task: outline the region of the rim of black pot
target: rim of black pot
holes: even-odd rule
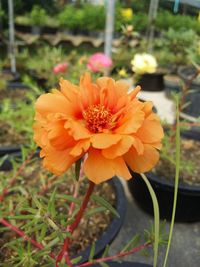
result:
[[[22,145],[10,145],[6,146],[0,146],[0,157],[2,157],[8,154],[9,155],[13,153],[19,153],[21,150]]]
[[[122,262],[110,261],[111,262],[107,262],[105,263],[109,266],[116,267],[123,267],[121,266],[126,267],[150,267],[154,266],[149,264],[137,262],[123,261]],[[102,265],[98,264],[95,264],[91,267],[99,267]]]
[[[103,252],[108,244],[112,244],[111,243],[117,235],[123,223],[125,217],[126,207],[126,199],[123,186],[118,177],[114,176],[109,182],[110,183],[114,186],[116,194],[116,200],[117,200],[115,208],[120,216],[119,218],[115,218],[113,219],[108,227],[100,237],[95,244],[95,251],[94,258],[100,257]],[[79,264],[87,261],[89,257],[91,248],[91,246],[89,246],[83,251],[78,254],[77,257],[80,256],[82,257],[79,263]]]
[[[150,172],[146,173],[147,178],[148,178],[154,182],[156,186],[165,186],[166,190],[173,191],[174,191],[174,183],[170,180],[163,176],[161,177],[152,173],[153,172]],[[195,195],[200,195],[200,185],[194,185],[183,183],[180,179],[178,187],[179,192],[183,192],[185,194],[192,195],[197,194]]]

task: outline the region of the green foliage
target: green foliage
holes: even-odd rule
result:
[[[83,30],[102,30],[104,29],[105,21],[105,10],[104,6],[96,6],[89,4],[84,4],[81,8],[77,8],[73,5],[66,5],[62,11],[58,14],[58,19],[61,26],[67,28],[67,29],[76,30],[76,29]]]
[[[155,54],[156,52],[158,59],[159,57],[159,63],[162,65],[168,65],[173,64],[176,69],[178,66],[188,64],[189,60],[189,50],[193,50],[197,49],[198,42],[198,38],[195,32],[191,29],[186,31],[183,29],[176,30],[172,28],[169,28],[168,31],[164,32],[162,37],[155,40]]]
[[[180,31],[181,29],[185,29],[185,34],[187,34],[187,30],[194,29],[192,30],[199,34],[200,34],[200,31],[199,22],[198,22],[196,17],[189,16],[185,15],[173,14],[171,12],[162,10],[162,11],[158,13],[156,20],[156,25],[157,29],[162,30],[166,30],[166,31],[171,27],[176,31]]]

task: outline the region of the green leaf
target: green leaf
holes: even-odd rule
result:
[[[49,242],[45,247],[45,249],[48,249],[56,245],[60,240],[57,236],[56,238]]]
[[[106,247],[103,253],[102,258],[107,257],[109,253],[110,246],[108,245],[106,245]]]
[[[91,246],[89,258],[89,262],[92,262],[93,259],[95,254],[95,243],[93,242]]]
[[[121,252],[125,252],[132,249],[132,248],[137,247],[135,246],[139,243],[140,239],[140,235],[138,234],[136,234],[124,247],[121,251]]]
[[[95,208],[86,212],[85,216],[87,217],[85,218],[89,218],[93,215],[97,213],[104,212],[108,209],[105,207],[98,207],[96,208]]]
[[[55,203],[56,192],[57,188],[56,187],[51,195],[50,200],[49,200],[47,209],[50,214],[51,214],[52,218],[55,218],[56,214]]]
[[[81,200],[73,197],[74,196],[66,195],[62,195],[58,194],[57,193],[56,198],[68,200],[70,202],[74,202],[76,204],[80,205],[81,204]]]
[[[116,211],[112,205],[103,198],[99,196],[95,195],[92,195],[91,198],[92,200],[106,208],[112,213],[115,217],[120,218],[120,216],[117,211]]]
[[[71,260],[71,262],[72,264],[76,264],[80,262],[82,258],[82,256],[78,256],[80,257],[77,257]]]

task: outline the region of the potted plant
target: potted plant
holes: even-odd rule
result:
[[[131,61],[132,69],[134,73],[134,83],[139,84],[145,92],[146,91],[159,91],[163,90],[163,72],[158,71],[157,69],[158,65],[156,59],[153,55],[145,53],[140,53],[142,54],[135,54],[133,60]]]
[[[200,199],[199,166],[198,162],[200,142],[199,135],[187,130],[188,131],[182,131],[181,138],[181,152],[180,175],[180,180],[178,188],[178,195],[175,220],[182,222],[192,222],[200,220],[200,214],[199,210],[196,206]],[[165,131],[165,136],[160,160],[155,168],[150,172],[146,174],[151,184],[155,191],[159,205],[161,218],[170,220],[173,206],[174,188],[175,160],[174,133],[173,129]],[[152,206],[149,194],[141,177],[140,174],[134,173],[133,174],[134,179],[130,180],[129,185],[130,190],[140,206],[146,211],[152,214]]]
[[[84,225],[85,218],[82,216],[97,212],[93,206],[91,210],[85,209],[90,207],[90,199],[101,204],[117,216],[117,213],[106,200],[96,193],[95,189],[103,187],[102,192],[106,192],[105,185],[114,175],[118,175],[127,180],[132,177],[126,164],[133,170],[145,171],[151,169],[158,160],[163,131],[158,118],[152,111],[152,104],[148,102],[142,103],[135,97],[140,90],[140,86],[128,93],[128,85],[122,81],[115,81],[109,77],[98,78],[95,84],[88,73],[81,77],[79,86],[75,85],[64,79],[60,79],[60,90],[55,90],[50,93],[44,94],[37,99],[35,107],[34,140],[41,149],[40,154],[43,166],[49,173],[37,166],[32,169],[33,173],[22,176],[22,171],[26,173],[27,162],[34,163],[31,159],[33,151],[10,180],[7,174],[1,181],[2,192],[0,200],[3,207],[0,222],[4,227],[2,231],[5,239],[5,228],[11,229],[11,235],[6,235],[7,239],[16,235],[21,237],[21,241],[14,239],[8,244],[3,246],[4,251],[2,256],[13,262],[32,265],[37,264],[53,264],[57,266],[67,265],[80,267],[91,266],[97,263],[111,261],[141,250],[153,244],[155,253],[154,264],[156,267],[159,229],[155,230],[154,238],[150,237],[145,243],[133,248],[133,240],[127,244],[125,248],[115,256],[107,256],[107,249],[101,259],[95,259],[95,240],[93,234],[90,242],[91,246],[88,260],[84,263],[75,250],[74,257],[69,253],[80,236],[80,227]],[[83,234],[85,241],[85,234],[94,228],[94,233],[98,232],[96,223],[90,223]],[[82,202],[78,201],[78,193],[85,184]],[[156,136],[149,131],[149,127],[156,130]],[[112,198],[111,192],[105,194]],[[68,172],[73,165],[72,173]],[[28,250],[30,257],[25,256]],[[39,180],[34,176],[39,174]],[[7,201],[13,204],[7,205]],[[67,201],[71,202],[68,206]],[[42,187],[42,191],[38,188]]]

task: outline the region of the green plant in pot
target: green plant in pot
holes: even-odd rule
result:
[[[157,267],[157,259],[159,236],[159,213],[155,195],[145,175],[142,176],[149,190],[153,200],[155,212],[154,234],[144,243],[135,248],[132,240],[118,254],[107,257],[108,245],[102,257],[95,256],[95,239],[93,234],[89,242],[91,244],[86,262],[82,262],[82,257],[77,254],[76,247],[74,255],[69,252],[80,236],[80,227],[83,227],[87,214],[90,221],[86,225],[83,236],[88,232],[93,228],[96,234],[98,223],[90,220],[92,214],[108,210],[117,216],[119,216],[112,206],[112,193],[106,189],[106,182],[116,175],[128,180],[132,177],[127,165],[133,170],[143,172],[151,169],[158,162],[163,132],[158,116],[152,112],[152,102],[140,102],[136,97],[141,87],[137,87],[128,94],[128,87],[125,82],[117,81],[107,77],[98,78],[96,82],[92,82],[90,75],[86,74],[80,77],[80,85],[75,85],[64,79],[60,79],[60,90],[54,90],[50,93],[44,94],[39,97],[35,104],[34,140],[41,149],[40,154],[42,158],[42,168],[39,161],[33,162],[33,151],[24,161],[20,168],[10,178],[4,174],[4,178],[1,181],[1,191],[0,200],[3,207],[0,218],[0,222],[4,227],[0,229],[4,236],[3,255],[5,262],[29,265],[48,266],[52,264],[58,267],[64,266],[77,267],[91,266],[118,259],[141,250],[153,244],[154,248],[154,267]],[[27,163],[36,164],[31,174],[26,168]],[[101,192],[110,195],[109,203],[101,196]],[[81,201],[78,196],[83,187],[85,187]],[[101,204],[101,206],[92,206],[91,200]],[[99,194],[94,190],[102,187]],[[120,266],[126,266],[126,262],[122,262]],[[21,175],[27,170],[28,174]],[[6,235],[9,228],[10,234]],[[136,264],[131,266],[142,266]]]

